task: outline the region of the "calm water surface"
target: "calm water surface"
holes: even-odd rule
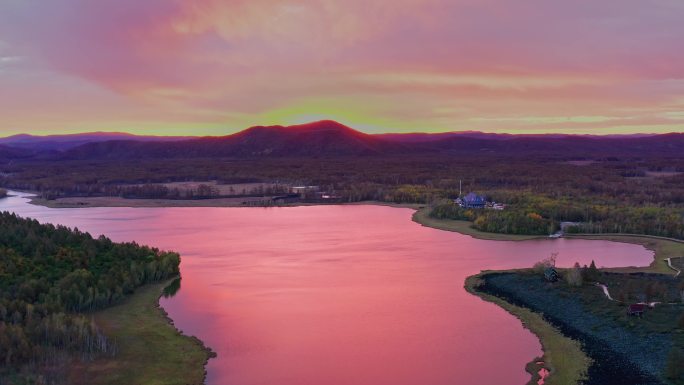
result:
[[[8,210],[46,222],[65,224],[97,235],[104,234],[117,241],[135,241],[182,253],[182,288],[175,297],[160,301],[182,331],[200,338],[219,355],[208,364],[208,384],[267,385],[476,385],[525,384],[529,378],[523,366],[541,352],[538,340],[513,317],[497,307],[463,291],[464,278],[483,269],[526,267],[554,252],[559,252],[559,264],[568,266],[577,261],[583,264],[595,259],[599,266],[648,265],[653,254],[641,246],[590,240],[543,240],[519,242],[482,241],[458,234],[423,227],[411,221],[412,210],[375,206],[319,206],[284,208],[121,208],[53,209],[29,205],[23,197],[0,200],[0,210]]]

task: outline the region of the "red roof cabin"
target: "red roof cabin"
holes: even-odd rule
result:
[[[643,304],[632,304],[628,306],[627,313],[630,315],[642,316],[645,310],[645,305]]]

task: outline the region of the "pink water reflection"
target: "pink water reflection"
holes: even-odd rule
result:
[[[652,259],[652,253],[637,245],[581,240],[549,240],[518,242],[481,241],[462,235],[425,228],[410,221],[412,210],[373,206],[326,206],[287,208],[262,208],[66,209],[54,210],[28,205],[18,197],[0,201],[0,210],[8,209],[44,221],[67,224],[95,234],[104,233],[117,241],[132,240],[182,252],[182,289],[174,298],[161,301],[179,328],[202,339],[219,354],[209,365],[208,384],[357,385],[523,384],[530,378],[524,371],[524,364],[541,353],[539,343],[517,320],[500,309],[463,291],[464,277],[482,270],[528,266],[556,251],[560,265],[596,261],[599,266],[647,265]]]

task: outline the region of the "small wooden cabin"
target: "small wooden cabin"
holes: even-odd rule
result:
[[[626,312],[630,315],[642,316],[645,310],[646,306],[643,304],[630,304]]]

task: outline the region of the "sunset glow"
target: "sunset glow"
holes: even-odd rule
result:
[[[599,1],[523,0],[515,2],[499,0],[351,0],[233,1],[129,0],[3,0],[0,4],[0,137],[18,133],[44,134],[91,131],[125,131],[140,134],[175,135],[225,135],[253,125],[290,124],[330,118],[367,132],[433,132],[470,130],[519,133],[655,133],[684,131],[684,3],[680,0],[609,0]]]

